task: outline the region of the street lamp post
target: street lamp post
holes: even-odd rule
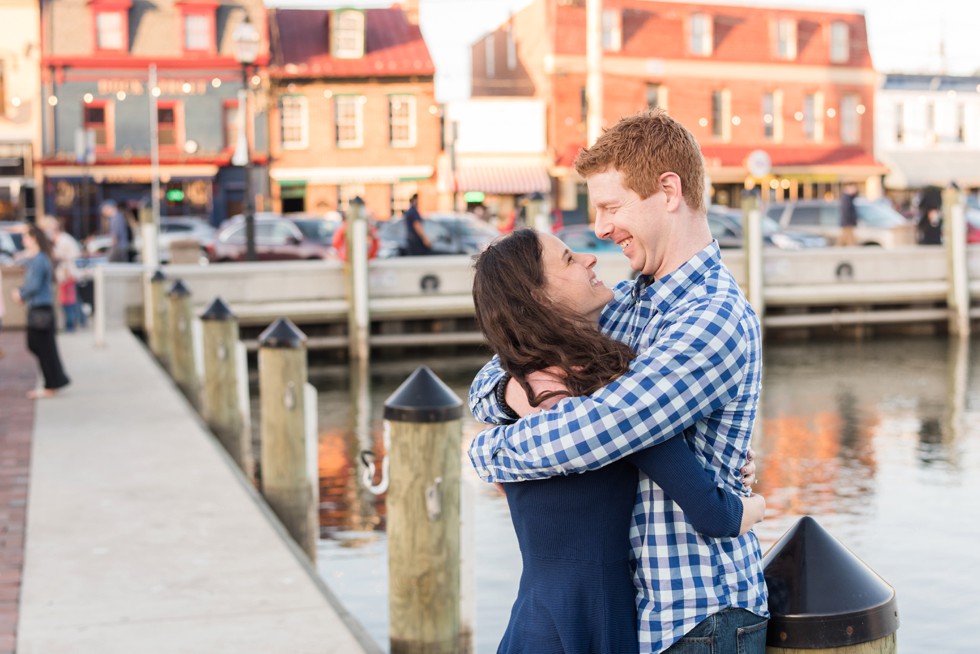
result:
[[[248,140],[248,108],[249,66],[253,64],[258,53],[260,37],[258,32],[246,14],[233,33],[233,40],[235,44],[235,59],[241,65],[243,90],[241,112],[245,119],[241,121],[240,128],[244,132],[238,137],[244,141],[244,160],[240,165],[244,166],[245,179],[244,188],[245,202],[244,213],[246,228],[246,261],[256,261],[254,207],[251,187],[252,167],[252,160]]]

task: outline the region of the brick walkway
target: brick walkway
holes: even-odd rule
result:
[[[32,435],[34,420],[34,402],[25,399],[25,393],[35,385],[36,371],[34,358],[27,352],[23,331],[0,331],[0,349],[5,353],[0,362],[0,654],[13,654],[16,650],[16,635],[24,556],[24,544]]]

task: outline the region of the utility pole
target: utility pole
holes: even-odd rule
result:
[[[591,146],[602,133],[603,107],[602,44],[602,0],[587,0],[586,7],[586,67],[587,71],[586,82],[586,92],[587,114],[586,124],[587,146]]]

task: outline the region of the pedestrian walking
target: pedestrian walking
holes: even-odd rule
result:
[[[28,350],[37,358],[43,377],[43,389],[33,389],[26,394],[29,399],[40,399],[52,397],[62,388],[71,383],[64,371],[57,348],[52,288],[54,284],[54,267],[52,263],[52,246],[44,232],[37,225],[30,225],[23,238],[26,254],[24,284],[19,288],[12,291],[13,301],[27,305],[27,318],[26,333]]]
[[[856,183],[849,182],[843,186],[840,203],[840,223],[841,231],[838,245],[845,246],[853,246],[857,244],[855,233],[855,229],[858,222],[857,209],[856,211],[855,200],[858,194],[858,189]]]
[[[431,254],[432,244],[424,230],[423,219],[418,209],[418,193],[411,195],[409,208],[404,213],[404,221],[406,232],[406,254],[411,256]]]
[[[927,245],[940,245],[943,241],[942,191],[938,186],[928,186],[921,192],[918,209],[917,232],[917,239],[920,244]]]
[[[132,238],[132,232],[127,219],[114,200],[105,200],[101,206],[101,211],[104,218],[108,220],[108,228],[112,241],[108,257],[109,262],[132,262],[131,250]]]
[[[43,220],[45,232],[51,241],[55,268],[55,278],[57,285],[58,300],[64,314],[66,332],[73,332],[76,328],[85,326],[85,317],[79,301],[77,288],[78,270],[76,263],[81,253],[81,249],[77,241],[69,234],[63,231],[60,220],[53,216],[46,216]]]

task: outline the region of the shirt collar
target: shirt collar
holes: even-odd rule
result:
[[[687,294],[690,288],[703,280],[707,272],[720,264],[720,252],[717,241],[713,240],[710,244],[696,254],[677,269],[659,279],[654,279],[652,275],[639,275],[635,281],[632,296],[633,303],[643,300],[650,300],[662,311]]]

